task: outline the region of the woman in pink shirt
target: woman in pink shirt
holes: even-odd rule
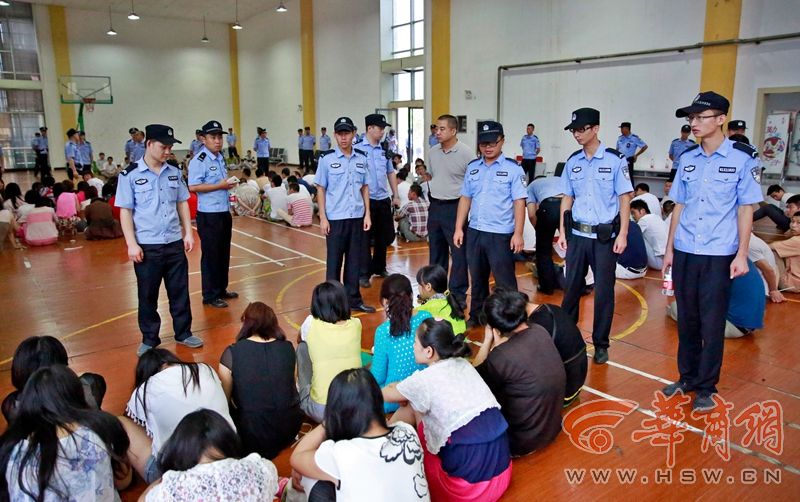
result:
[[[57,226],[59,231],[59,235],[66,235],[73,236],[77,233],[76,226],[80,219],[80,202],[78,197],[74,190],[74,186],[71,181],[67,180],[62,182],[63,192],[58,195],[56,199],[56,206]]]

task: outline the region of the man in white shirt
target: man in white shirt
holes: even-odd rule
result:
[[[779,185],[771,185],[767,190],[767,197],[772,200],[766,201],[769,203],[778,206],[781,210],[785,209],[788,199],[795,195],[795,194],[787,192]]]
[[[661,215],[661,204],[657,197],[650,193],[649,185],[645,183],[638,183],[635,188],[635,195],[632,200],[643,200],[648,206],[650,214],[657,215]]]
[[[94,177],[91,171],[85,172],[82,176],[83,180],[87,182],[91,186],[96,188],[99,196],[102,194],[102,189],[104,185],[103,181],[99,179]]]
[[[278,213],[278,210],[287,211],[288,209],[287,193],[283,186],[283,181],[280,175],[275,174],[271,179],[271,187],[265,190],[265,198],[269,199],[270,205],[270,212],[267,218],[274,221],[283,221],[283,220]]]
[[[648,266],[653,269],[658,270],[662,269],[664,256],[668,237],[669,228],[659,215],[651,213],[649,206],[645,200],[636,198],[631,201],[631,215],[641,229],[645,243]]]
[[[781,303],[786,300],[778,288],[779,277],[777,265],[774,254],[768,244],[753,233],[750,238],[750,246],[748,252],[748,257],[756,266],[762,278],[766,294],[773,303]]]
[[[400,199],[400,208],[404,207],[409,201],[409,191],[412,185],[407,179],[410,173],[408,168],[402,168],[397,172],[397,177],[398,181],[397,188],[398,195]]]

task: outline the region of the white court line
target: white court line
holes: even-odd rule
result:
[[[286,267],[286,265],[277,260],[254,251],[238,244],[231,242],[231,246],[235,247],[242,250],[250,253],[263,259],[276,264],[281,267]],[[192,226],[193,229],[197,231],[197,226]],[[234,232],[239,230],[233,229]]]
[[[253,238],[260,241],[290,252],[317,262],[323,264],[328,264],[325,260],[320,259],[306,254],[270,241],[249,233],[234,228],[233,231],[240,234]]]
[[[310,232],[300,229],[296,227],[293,227],[263,219],[250,216],[245,216],[251,219],[287,229],[293,230],[307,235],[325,240],[326,238],[321,235],[322,234]]]
[[[23,260],[24,265],[26,269],[31,269],[32,267],[31,263],[30,262],[26,256]]]
[[[663,378],[640,370],[609,360],[606,364],[610,365],[641,376],[663,383],[668,385],[674,382]],[[587,358],[592,358],[593,356],[587,353]]]
[[[271,264],[276,261],[270,261],[264,260],[266,261],[255,262],[249,263],[230,266],[229,270],[240,268],[265,264]],[[279,260],[281,262],[291,260],[299,259],[299,257],[292,257]],[[189,275],[194,275],[199,274],[202,272],[199,270],[197,271],[189,272]]]

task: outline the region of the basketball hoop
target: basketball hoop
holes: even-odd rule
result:
[[[87,112],[93,112],[95,103],[96,102],[96,98],[84,97],[86,98],[82,98],[82,101],[84,105],[84,110]]]

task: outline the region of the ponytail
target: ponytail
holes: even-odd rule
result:
[[[435,293],[444,295],[451,310],[451,316],[455,319],[464,319],[465,317],[462,306],[459,302],[448,290],[448,283],[447,272],[439,265],[427,265],[418,270],[416,278],[419,285],[430,284]]]
[[[469,356],[473,352],[467,343],[465,334],[455,335],[450,322],[443,320],[436,320],[432,318],[428,318],[422,322],[417,332],[418,339],[423,347],[433,347],[433,348],[441,360],[452,358],[461,358]]]
[[[390,335],[395,337],[404,335],[410,331],[410,322],[413,309],[412,291],[411,284],[408,278],[401,274],[392,274],[383,281],[380,294],[381,299],[387,301],[386,312],[389,319]]]

